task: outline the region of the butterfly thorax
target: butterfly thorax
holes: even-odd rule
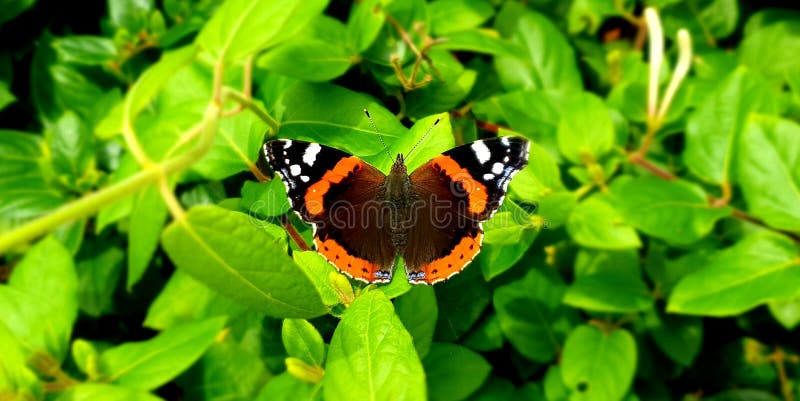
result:
[[[399,154],[384,182],[384,200],[387,210],[385,215],[388,219],[389,229],[391,237],[391,241],[395,249],[400,253],[406,247],[408,230],[412,224],[413,217],[411,212],[414,199],[411,180],[407,172],[407,168],[404,162],[403,154]]]

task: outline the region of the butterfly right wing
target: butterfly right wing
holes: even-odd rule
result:
[[[292,208],[303,220],[312,224],[314,228],[314,243],[317,251],[341,271],[356,279],[367,282],[388,282],[391,278],[395,256],[388,230],[384,223],[387,209],[377,201],[386,175],[359,158],[333,148],[314,143],[283,139],[268,142],[263,146],[270,167],[279,174],[285,186]]]

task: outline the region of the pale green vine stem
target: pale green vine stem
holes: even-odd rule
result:
[[[202,130],[197,145],[183,154],[158,164],[152,164],[143,168],[140,172],[120,182],[84,196],[60,207],[52,212],[27,222],[11,232],[0,235],[0,255],[4,254],[15,247],[19,246],[51,231],[59,226],[88,216],[111,203],[130,195],[147,186],[156,183],[163,176],[169,175],[186,169],[203,156],[213,144],[214,135],[217,129],[217,123],[221,108],[213,101],[206,109],[202,125]]]

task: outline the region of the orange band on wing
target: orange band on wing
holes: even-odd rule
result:
[[[333,169],[326,171],[319,181],[310,186],[306,192],[304,199],[306,208],[309,214],[314,215],[319,215],[325,211],[324,204],[324,197],[330,189],[331,184],[337,184],[344,180],[348,175],[356,173],[363,167],[363,161],[354,156],[352,156],[341,160],[335,165]]]
[[[376,277],[375,274],[380,268],[378,265],[371,263],[366,260],[350,255],[335,239],[327,239],[323,241],[319,238],[315,236],[314,243],[318,252],[324,256],[329,261],[336,266],[338,270],[355,279],[369,283],[376,282],[384,282],[389,280]]]
[[[445,280],[454,275],[462,271],[474,258],[479,253],[483,236],[483,232],[479,232],[473,237],[466,236],[462,238],[449,255],[443,257],[435,260],[427,265],[421,267],[421,270],[424,274],[420,281],[430,284]]]
[[[454,182],[459,182],[468,196],[468,211],[475,214],[481,214],[486,211],[488,195],[486,187],[481,183],[474,179],[470,173],[451,158],[452,157],[442,155],[434,158],[431,162],[435,167],[442,171]]]

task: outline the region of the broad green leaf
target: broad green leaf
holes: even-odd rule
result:
[[[660,349],[672,360],[684,366],[691,366],[694,360],[701,348],[703,337],[703,323],[701,319],[694,317],[678,316],[653,312],[647,315],[646,320],[646,324],[651,335]]]
[[[466,0],[443,0],[433,2],[428,4],[431,28],[433,32],[436,36],[440,36],[450,33],[477,27],[481,25],[493,16],[494,10],[491,2],[487,0],[480,0],[476,1]]]
[[[162,236],[162,245],[174,263],[195,278],[217,291],[271,316],[287,318],[291,317],[308,318],[324,314],[326,310],[317,291],[307,277],[287,255],[283,238],[277,238],[258,228],[246,214],[228,211],[214,206],[198,206],[191,209],[184,218],[174,222],[165,229]]]
[[[357,59],[357,55],[351,54],[348,49],[340,44],[318,39],[302,39],[295,41],[288,42],[275,48],[259,59],[258,63],[259,67],[291,77],[306,81],[319,82],[331,80],[344,74]]]
[[[432,287],[426,286],[414,286],[410,291],[396,299],[394,303],[397,314],[401,321],[412,337],[418,355],[423,358],[427,355],[432,343],[438,317],[438,308],[435,293]]]
[[[275,217],[284,215],[291,210],[288,200],[285,187],[280,178],[276,176],[268,182],[260,182],[246,181],[241,190],[241,198],[239,202],[239,209],[253,216]]]
[[[325,399],[330,401],[360,399],[389,399],[422,400],[426,399],[425,373],[413,345],[412,339],[395,313],[391,303],[382,292],[373,290],[360,295],[345,312],[331,339],[323,385]]]
[[[563,380],[561,367],[558,365],[551,365],[545,374],[543,382],[543,388],[547,401],[567,401],[569,398],[569,390],[566,386]]]
[[[368,109],[377,127],[388,145],[406,137],[407,131],[392,113],[371,97],[339,87],[328,84],[316,84],[298,83],[286,90],[281,101],[281,107],[285,110],[282,116],[279,136],[322,143],[361,157],[375,155],[386,159],[385,152],[381,143],[363,112],[364,108]]]
[[[290,357],[295,357],[315,366],[322,366],[325,358],[325,345],[321,336],[315,327],[307,321],[302,319],[284,319],[282,327],[282,338],[285,349]]]
[[[95,149],[91,133],[85,123],[74,112],[65,112],[49,129],[48,142],[52,164],[57,173],[68,177],[70,184],[84,177],[88,169],[93,168]]]
[[[441,153],[454,147],[454,142],[451,123],[448,113],[433,115],[417,120],[407,133],[395,141],[387,142],[390,154],[394,155],[403,153],[405,160],[409,173]],[[393,162],[381,153],[372,158],[366,158],[375,166],[384,171],[389,171]],[[413,152],[409,153],[416,146]]]
[[[363,52],[370,47],[377,37],[384,23],[386,18],[382,8],[389,1],[381,0],[366,0],[353,3],[347,25],[351,45],[359,52]]]
[[[145,401],[163,401],[163,399],[143,390],[110,384],[98,383],[90,383],[79,383],[71,387],[54,400],[59,401],[126,401],[130,400]]]
[[[591,160],[598,160],[613,148],[615,137],[614,128],[611,116],[611,111],[598,96],[587,93],[568,96],[563,105],[562,114],[557,130],[558,145],[561,152],[565,157],[574,164],[585,164]]]
[[[800,231],[800,125],[792,121],[775,117],[758,115],[750,118],[744,128],[738,150],[738,181],[751,214],[763,220],[772,227],[793,231]]]
[[[436,49],[441,50],[464,51],[510,57],[517,55],[521,50],[519,46],[511,43],[507,40],[500,38],[497,31],[489,29],[472,29],[449,33],[442,37],[447,40],[440,44],[437,44]],[[433,4],[437,4],[442,2],[434,2]]]
[[[138,342],[125,343],[106,350],[100,356],[100,367],[106,381],[127,387],[148,390],[154,389],[168,382],[192,365],[214,341],[224,327],[226,318],[220,317],[197,322],[175,325],[149,340]]]
[[[130,219],[130,225],[128,235],[128,266],[126,278],[126,288],[130,291],[133,287],[143,276],[158,245],[160,234],[167,218],[168,212],[159,190],[156,186],[149,186],[136,195]]]
[[[3,12],[0,16],[0,25],[4,24],[4,23],[13,19],[36,3],[36,0],[9,0],[3,2]]]
[[[570,400],[616,401],[621,400],[631,385],[636,367],[637,359],[637,351],[634,339],[629,332],[623,329],[616,329],[610,332],[604,332],[595,326],[583,325],[571,332],[565,343],[561,359],[561,371],[564,383],[571,392]]]
[[[800,297],[787,300],[778,300],[769,302],[768,306],[771,314],[780,324],[788,330],[794,329],[800,322]]]
[[[568,305],[591,311],[615,313],[632,313],[646,310],[652,307],[653,297],[648,287],[641,279],[641,274],[637,253],[632,250],[625,251],[607,252],[582,250],[577,254],[575,280],[564,296],[563,302]]]
[[[340,274],[334,266],[321,255],[315,251],[298,251],[293,253],[293,258],[296,264],[304,271],[316,288],[325,306],[333,306],[341,303],[340,299],[333,287],[329,278],[329,274]]]
[[[585,247],[608,250],[637,248],[641,246],[641,242],[635,230],[622,219],[614,207],[600,197],[592,197],[576,205],[568,220],[566,228],[573,240],[580,245]]]
[[[184,399],[245,401],[254,399],[265,382],[272,379],[271,374],[266,368],[257,347],[253,347],[244,340],[239,344],[231,335],[227,335],[222,341],[215,341],[197,362],[176,380],[182,391]],[[252,332],[258,331],[259,329],[248,329],[247,337]],[[254,323],[260,327],[260,320]]]
[[[33,217],[37,216],[58,206],[64,201],[60,193],[48,185],[40,168],[39,162],[42,156],[41,143],[41,137],[34,134],[8,130],[0,130],[0,231],[5,232],[15,226]]]
[[[502,348],[505,338],[503,333],[496,313],[492,313],[477,324],[465,338],[463,344],[472,349],[485,352],[497,350]]]
[[[738,159],[736,154],[742,131],[750,113],[759,112],[776,114],[778,106],[774,90],[754,73],[744,68],[737,68],[714,92],[710,93],[689,118],[686,127],[686,148],[683,154],[684,160],[691,171],[704,180],[718,184],[729,182],[734,176],[735,163]]]
[[[483,248],[477,258],[485,279],[490,280],[505,272],[522,259],[526,252],[540,232],[533,223],[534,217],[510,199],[506,199],[501,207],[489,221],[484,224],[485,234]]]
[[[12,103],[16,101],[16,97],[14,95],[10,90],[9,85],[7,82],[0,81],[0,110],[3,110],[7,106]]]
[[[167,329],[178,323],[195,321],[217,316],[227,316],[232,317],[237,316],[245,311],[246,307],[209,289],[206,285],[196,280],[181,270],[176,270],[164,287],[149,307],[144,321],[143,326],[159,330]]]
[[[479,354],[460,345],[447,343],[434,343],[431,347],[429,352],[423,361],[429,392],[429,399],[435,401],[457,401],[464,400],[477,390],[488,377],[492,366]]]
[[[454,341],[466,333],[479,319],[490,302],[491,296],[488,286],[481,276],[480,271],[473,266],[468,266],[465,270],[444,282],[434,286],[439,313],[439,317],[434,338],[440,341]],[[466,298],[464,294],[471,294]]]
[[[776,22],[747,32],[738,49],[740,63],[760,72],[771,79],[783,81],[788,72],[798,67],[795,61],[786,54],[797,54],[800,50],[800,34],[798,30],[800,26],[800,22],[795,18]]]
[[[55,39],[52,44],[60,61],[78,64],[93,65],[103,65],[115,59],[117,55],[117,50],[112,39],[98,36],[80,35],[75,35]]]
[[[537,401],[544,401],[543,396],[539,398],[527,393],[527,386],[521,387],[519,393],[515,388],[513,384],[507,379],[490,376],[483,386],[468,399],[471,401],[498,401],[515,399]],[[529,382],[532,386],[534,384]]]
[[[569,327],[568,317],[561,305],[565,287],[558,277],[544,274],[538,270],[530,269],[523,278],[498,287],[494,293],[493,303],[502,329],[510,343],[526,358],[539,362],[548,362],[554,358]]]
[[[149,15],[154,8],[154,0],[108,0],[108,13],[112,24],[117,27],[125,29],[131,34],[136,34],[148,27]]]
[[[319,384],[315,386],[311,384],[299,380],[287,372],[285,372],[270,379],[266,385],[261,390],[255,401],[309,401],[318,400],[321,393]]]
[[[674,313],[709,316],[729,316],[739,314],[768,301],[788,299],[800,295],[800,258],[796,246],[787,238],[773,234],[755,234],[744,238],[733,246],[709,255],[705,267],[683,277],[674,289],[669,299],[667,310]]]
[[[673,38],[679,29],[687,29],[692,39],[697,43],[711,43],[716,39],[722,39],[727,37],[736,29],[739,19],[739,2],[735,0],[707,0],[700,2],[688,2],[682,1],[674,2],[660,10],[665,34]]]
[[[699,186],[682,180],[668,181],[653,177],[620,177],[613,182],[610,188],[612,203],[625,221],[648,235],[663,239],[671,244],[692,244],[709,233],[717,220],[731,214],[731,207],[712,207],[708,202],[707,196]]]
[[[528,202],[534,203],[539,201],[553,192],[566,190],[562,182],[559,168],[555,161],[546,150],[533,141],[530,145],[528,165],[516,175],[510,184],[510,188],[513,193],[520,198]]]
[[[450,110],[463,101],[465,97],[469,94],[475,83],[477,78],[477,71],[466,69],[455,79],[443,82],[434,82],[410,93],[406,98],[408,115],[412,118],[420,118],[435,113],[441,113]]]
[[[253,112],[246,110],[234,116],[220,120],[213,145],[201,160],[192,166],[193,170],[198,172],[204,177],[211,180],[220,180],[240,172],[249,170],[255,164],[264,140],[264,135],[268,128],[265,122],[256,116]]]
[[[622,12],[617,6],[614,0],[578,0],[571,3],[567,17],[568,27],[569,34],[575,34],[586,31],[594,36],[606,18],[618,15]]]
[[[4,351],[1,359],[0,357],[0,395],[17,394],[23,399],[27,397],[32,398],[41,398],[41,383],[38,377],[28,366],[26,362],[28,353],[23,348],[21,343],[3,322],[0,322],[0,348]]]
[[[7,285],[0,286],[0,314],[6,327],[16,336],[26,353],[45,352],[60,362],[66,356],[70,337],[78,312],[78,282],[72,257],[62,244],[52,237],[47,237],[30,248],[23,259],[15,267]]]
[[[125,259],[125,252],[121,247],[108,241],[95,240],[84,245],[84,252],[78,255],[76,262],[76,266],[78,282],[78,294],[80,310],[90,316],[99,317],[104,313],[112,311],[114,293],[123,270],[123,263]]]
[[[216,11],[211,19],[203,28],[197,37],[196,43],[209,52],[216,58],[236,62],[263,49],[288,39],[287,34],[300,30],[315,16],[322,12],[327,4],[327,0],[273,2],[265,0],[250,1],[246,0],[226,0]]]
[[[512,42],[522,47],[525,51],[517,57],[499,56],[495,58],[495,64],[502,83],[507,90],[520,89],[543,89],[582,90],[583,86],[572,47],[555,25],[543,15],[527,8],[522,3],[505,3],[495,19],[495,28],[505,37],[510,37]]]
[[[185,47],[165,53],[158,62],[149,67],[136,81],[126,94],[123,113],[124,115],[123,119],[127,118],[131,121],[158,95],[160,90],[165,86],[173,75],[183,67],[190,64],[196,53],[196,49],[192,46],[185,46]]]

